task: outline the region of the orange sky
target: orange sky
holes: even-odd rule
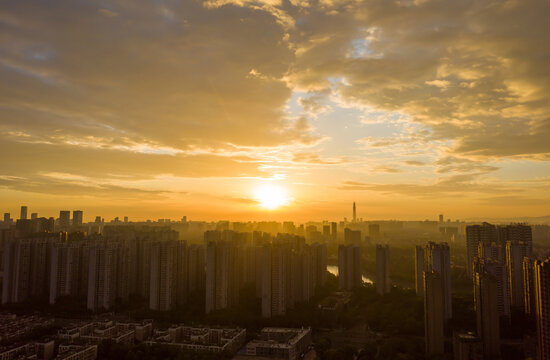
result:
[[[55,216],[60,209],[83,209],[87,220],[95,217],[172,218],[249,220],[272,219],[317,220],[350,218],[351,202],[357,201],[361,218],[435,219],[440,212],[452,218],[533,216],[549,215],[550,187],[550,45],[547,40],[549,3],[532,0],[470,2],[412,1],[283,1],[213,0],[201,2],[185,1],[146,2],[136,1],[55,3],[23,1],[5,3],[0,10],[0,176],[1,211],[17,214],[21,204],[44,216]],[[277,209],[261,207],[262,197],[283,197]],[[268,184],[281,190],[275,195],[267,190],[259,196],[256,189]]]

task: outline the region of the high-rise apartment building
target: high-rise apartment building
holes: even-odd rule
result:
[[[535,292],[534,261],[534,259],[530,258],[523,258],[523,276],[524,292],[523,290],[524,298],[524,310],[525,314],[531,315],[535,315],[536,304],[535,297],[536,299]]]
[[[313,267],[313,260],[311,254],[310,248],[305,246],[301,249],[293,249],[291,253],[290,274],[290,289],[289,296],[291,297],[290,304],[291,308],[296,303],[309,301],[308,300],[313,296],[315,288],[313,275],[312,271]]]
[[[30,241],[13,240],[4,244],[4,266],[3,281],[2,304],[26,301],[30,295],[30,277],[31,245]]]
[[[390,292],[391,286],[390,274],[389,253],[389,245],[384,245],[376,244],[376,288],[378,293],[382,295]]]
[[[353,230],[345,227],[344,232],[344,242],[346,245],[351,244],[357,246],[361,246],[361,231],[359,230]]]
[[[21,206],[20,213],[20,219],[22,220],[26,220],[27,218],[27,214],[28,210],[27,206]]]
[[[262,291],[262,316],[269,317],[279,315],[284,315],[290,304],[288,303],[291,299],[289,292],[290,288],[290,253],[290,248],[283,245],[274,245],[273,247],[265,246],[263,250],[264,258],[263,268],[265,272],[263,276]]]
[[[49,303],[54,304],[57,298],[63,296],[71,296],[86,295],[82,293],[80,284],[82,279],[83,274],[88,270],[84,268],[82,260],[83,256],[82,252],[84,247],[82,242],[77,242],[73,243],[57,243],[51,248],[50,263]]]
[[[450,250],[447,243],[443,243],[437,244],[433,242],[429,242],[425,247],[424,256],[425,268],[429,271],[434,271],[440,274],[442,283],[444,307],[445,311],[445,320],[448,320],[452,318],[452,299],[450,255]]]
[[[355,223],[357,221],[356,212],[356,204],[357,203],[353,202],[353,222]]]
[[[51,244],[57,239],[48,234],[43,236],[26,238],[24,239],[15,239],[8,241],[4,244],[4,261],[2,303],[12,303],[28,301],[31,298],[48,300],[50,271],[48,255]]]
[[[349,290],[361,286],[362,282],[361,253],[361,247],[350,244],[351,245],[340,245],[338,249],[338,274],[339,288],[342,289]]]
[[[466,227],[467,255],[467,273],[473,277],[473,264],[474,260],[478,255],[478,251],[480,243],[482,244],[489,245],[494,242],[498,241],[498,234],[496,226],[486,223],[481,224],[483,225],[471,225]]]
[[[324,244],[314,243],[309,246],[309,250],[311,254],[312,263],[311,270],[312,275],[313,279],[313,287],[321,286],[326,283],[327,263],[327,246]]]
[[[508,275],[510,298],[510,302],[512,307],[524,310],[525,300],[524,288],[525,289],[523,268],[524,262],[524,258],[531,258],[532,246],[524,241],[506,241],[506,262]]]
[[[529,248],[528,251],[532,253],[532,230],[531,226],[522,224],[514,224],[510,225],[502,226],[500,231],[502,240],[503,243],[510,242],[520,244],[525,244]]]
[[[380,229],[380,225],[378,224],[369,224],[368,227],[369,236],[371,241],[377,241],[381,239]]]
[[[61,230],[65,230],[69,229],[70,225],[70,211],[66,210],[62,210],[60,211],[59,220],[59,227]]]
[[[176,304],[177,290],[178,272],[178,246],[177,242],[167,241],[160,241],[152,244],[150,250],[151,261],[150,262],[150,280],[149,307],[151,310],[166,311],[171,310]]]
[[[534,265],[535,307],[535,315],[537,328],[538,351],[540,360],[550,360],[550,258],[543,261],[535,261]]]
[[[336,242],[338,238],[337,223],[335,222],[331,222],[331,233],[332,241],[335,242]]]
[[[206,283],[205,310],[207,314],[213,310],[227,308],[237,303],[238,299],[239,283],[239,277],[237,273],[237,269],[239,264],[237,256],[237,246],[233,243],[223,240],[209,241],[206,248]],[[208,237],[212,237],[212,235],[208,235]],[[205,241],[207,235],[205,234]]]
[[[425,329],[425,343],[427,355],[435,355],[444,353],[444,336],[445,310],[443,281],[441,275],[435,271],[427,271],[423,273],[424,287],[424,307]]]
[[[417,296],[424,296],[424,274],[425,269],[424,246],[415,246],[415,288]]]
[[[79,210],[74,210],[73,213],[72,227],[82,226],[83,222],[83,211]]]
[[[192,294],[196,292],[204,292],[205,276],[205,256],[204,247],[200,245],[193,244],[188,247],[187,255],[188,271],[188,293]]]
[[[474,270],[474,287],[475,305],[477,324],[477,334],[482,339],[483,345],[483,353],[485,359],[495,359],[500,358],[500,323],[498,287],[498,280],[492,273],[481,267]]]
[[[88,281],[87,304],[88,309],[94,311],[101,309],[109,309],[115,304],[116,296],[116,280],[117,262],[116,245],[108,242],[99,243],[89,249],[89,274]]]
[[[510,303],[510,295],[508,285],[508,278],[506,265],[503,262],[491,259],[476,258],[474,261],[474,271],[477,273],[487,273],[492,275],[492,277],[496,283],[496,291],[494,295],[497,299],[497,308],[499,316],[509,317],[511,316]],[[473,287],[475,291],[477,288]]]
[[[323,225],[323,236],[325,239],[329,239],[330,237],[330,225]]]

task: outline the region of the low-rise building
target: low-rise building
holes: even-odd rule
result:
[[[86,343],[95,344],[99,343],[104,340],[111,340],[117,343],[132,344],[134,343],[135,333],[133,329],[127,328],[124,326],[119,326],[114,320],[104,320],[100,321],[90,322],[75,324],[59,330],[57,335],[58,339],[71,343],[73,343],[78,340],[82,341]]]
[[[94,324],[93,322],[83,322],[79,323],[75,323],[67,326],[57,331],[57,339],[69,342],[73,342],[83,336],[90,333],[93,330]]]
[[[10,346],[0,347],[0,360],[28,359],[37,359],[35,353],[34,355],[32,344],[28,343],[20,344]]]
[[[180,325],[171,327],[166,331],[155,331],[152,339],[145,343],[149,345],[159,344],[178,347],[183,350],[187,350],[211,352],[220,352],[225,351],[231,353],[237,352],[244,344],[246,337],[246,330],[237,328],[233,329],[221,328],[212,328],[192,327]]]
[[[260,339],[250,341],[246,346],[245,350],[246,356],[262,357],[282,359],[293,360],[298,359],[309,350],[312,342],[311,328],[265,328],[261,330]]]
[[[0,341],[12,342],[36,329],[53,325],[54,321],[55,320],[33,315],[18,316],[14,314],[6,313],[8,314],[0,314]]]
[[[98,353],[98,345],[60,345],[58,351],[58,355],[54,360],[96,360]]]
[[[148,339],[152,335],[153,325],[153,320],[144,320],[141,322],[117,322],[117,328],[121,331],[133,330],[135,337],[135,341],[142,342]]]
[[[0,360],[21,360],[25,359],[48,360],[52,359],[55,351],[55,342],[52,338],[47,340],[39,341],[16,344],[11,346],[0,347]]]

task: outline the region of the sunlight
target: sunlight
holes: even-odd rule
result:
[[[289,197],[287,191],[282,187],[277,185],[269,184],[264,184],[257,187],[254,191],[254,199],[258,202],[260,206],[266,209],[273,210],[285,205],[289,204]]]

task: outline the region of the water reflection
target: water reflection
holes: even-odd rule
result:
[[[338,267],[333,265],[328,265],[327,268],[328,271],[332,274],[336,276],[338,275]],[[365,283],[373,284],[373,281],[369,278],[364,275],[362,275],[362,281]]]

